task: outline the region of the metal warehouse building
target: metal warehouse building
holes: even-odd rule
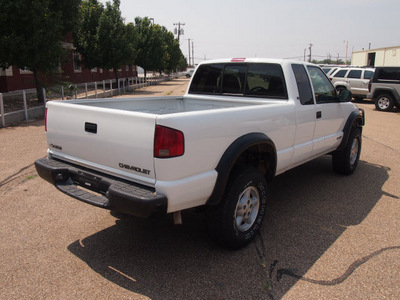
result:
[[[400,66],[400,46],[389,47],[383,48],[373,49],[358,51],[352,53],[351,65],[356,66],[367,66],[371,67],[386,66]]]

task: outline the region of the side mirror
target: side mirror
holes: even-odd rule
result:
[[[341,102],[350,102],[352,98],[352,94],[349,90],[345,89],[343,89],[339,91],[338,100]]]

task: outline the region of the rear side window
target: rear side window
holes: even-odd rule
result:
[[[373,77],[374,73],[373,71],[365,70],[364,75],[364,79],[371,79]]]
[[[379,80],[388,81],[400,81],[400,68],[383,68],[379,70],[378,78]]]
[[[292,67],[296,80],[299,94],[300,102],[304,105],[313,104],[313,96],[310,82],[305,69],[303,65],[297,64],[293,64]]]
[[[340,70],[332,77],[344,78],[348,70]]]
[[[350,70],[349,74],[348,74],[347,78],[360,79],[361,79],[362,70]]]
[[[243,63],[239,64],[231,63],[225,64],[217,64],[203,65],[199,66],[192,81],[189,91],[189,93],[200,94],[215,94],[213,95],[227,94],[237,96],[272,98],[280,98],[287,99],[286,87],[282,67],[278,64],[256,63]]]

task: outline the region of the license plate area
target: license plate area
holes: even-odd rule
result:
[[[78,173],[71,174],[71,178],[74,183],[85,189],[87,189],[105,196],[109,186],[109,183],[103,181],[102,177],[90,174],[80,171],[76,172]]]

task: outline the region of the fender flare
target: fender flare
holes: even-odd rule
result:
[[[349,90],[350,90],[350,86],[345,82],[337,82],[334,84],[334,88],[337,90],[339,88],[343,88]]]
[[[271,181],[275,175],[277,162],[277,157],[275,145],[269,137],[262,133],[249,133],[238,138],[226,149],[215,169],[217,171],[218,175],[213,191],[206,204],[209,205],[215,205],[219,204],[223,196],[232,170],[241,155],[247,150],[255,146],[262,146],[265,153],[269,157],[270,165],[266,175],[267,181]]]
[[[396,102],[399,103],[400,103],[400,96],[398,92],[395,88],[389,87],[378,87],[374,90],[372,100],[376,100],[380,94],[389,93],[394,97]]]
[[[348,142],[350,134],[354,127],[359,127],[362,131],[362,126],[364,126],[365,122],[365,114],[364,109],[359,108],[358,111],[353,111],[348,118],[344,127],[343,132],[344,134],[341,143],[337,149],[338,151],[343,150],[346,146]]]

